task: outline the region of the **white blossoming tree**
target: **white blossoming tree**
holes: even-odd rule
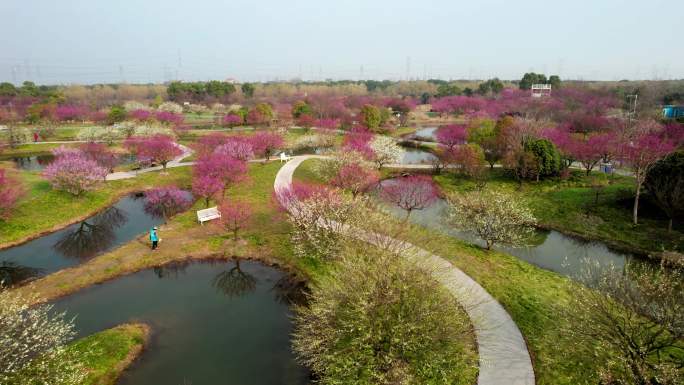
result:
[[[172,102],[163,102],[158,108],[159,111],[164,111],[179,114],[183,113],[183,107],[180,105],[176,103]]]
[[[335,190],[319,186],[300,184],[295,184],[290,189],[278,192],[278,200],[288,212],[288,216],[294,227],[292,236],[296,254],[301,257],[310,257],[324,259],[335,259],[339,253],[340,239],[346,226],[352,226],[356,216],[356,204],[349,199]]]
[[[495,243],[511,245],[522,245],[533,233],[536,220],[528,207],[518,198],[508,194],[496,191],[475,191],[470,193],[450,195],[449,199],[450,207],[450,220],[453,225],[461,229],[471,231],[480,236],[486,243],[486,247],[489,251]]]
[[[0,384],[77,384],[82,382],[87,374],[86,370],[76,357],[65,346],[75,335],[73,321],[66,318],[64,313],[53,314],[51,305],[30,306],[30,301],[7,290],[0,289]]]
[[[370,147],[374,154],[374,160],[378,168],[381,168],[383,165],[391,163],[396,163],[400,161],[403,153],[401,147],[397,145],[393,139],[389,137],[381,135],[377,135],[370,141]]]

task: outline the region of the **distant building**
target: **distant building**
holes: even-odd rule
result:
[[[550,96],[552,87],[551,84],[533,84],[531,87],[531,96],[533,97],[537,97]]]
[[[664,118],[671,119],[684,118],[684,106],[678,106],[668,105],[663,107],[662,113]]]

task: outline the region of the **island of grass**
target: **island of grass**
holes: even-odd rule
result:
[[[72,342],[67,349],[77,356],[87,370],[88,374],[82,383],[73,385],[113,385],[130,364],[141,354],[148,340],[150,331],[149,327],[144,324],[136,323],[134,324],[124,324],[91,335]]]

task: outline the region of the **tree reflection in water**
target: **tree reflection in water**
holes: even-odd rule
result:
[[[256,288],[257,279],[249,273],[243,271],[240,267],[240,261],[236,259],[234,268],[224,271],[218,274],[212,281],[212,285],[221,293],[232,298],[244,295],[255,290]]]
[[[53,248],[65,256],[80,259],[88,259],[109,248],[115,240],[116,236],[115,230],[127,222],[127,217],[125,212],[115,207],[111,207],[94,217],[91,222],[84,221],[72,231],[66,233],[60,240],[56,242]]]
[[[41,269],[34,268],[17,264],[15,262],[7,261],[0,261],[0,287],[5,286],[13,286],[29,279],[41,275]]]
[[[296,279],[289,275],[285,275],[278,280],[271,289],[275,294],[276,300],[286,305],[301,305],[306,304],[308,289],[305,281]]]
[[[178,278],[180,274],[184,274],[186,269],[193,262],[189,261],[174,261],[163,265],[155,267],[153,269],[158,278],[162,279],[165,278]]]

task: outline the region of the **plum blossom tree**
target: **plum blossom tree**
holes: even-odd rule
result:
[[[490,250],[495,243],[514,245],[520,245],[533,234],[533,227],[536,221],[530,210],[525,206],[519,198],[497,191],[475,191],[460,195],[456,194],[449,196],[450,211],[450,220],[457,228],[472,231],[485,241],[487,250]]]
[[[232,232],[234,240],[237,241],[238,237],[238,231],[244,228],[249,222],[252,215],[252,211],[249,205],[243,202],[235,202],[226,200],[219,206],[219,210],[221,213],[221,217],[219,221],[220,225],[227,230]]]
[[[363,166],[358,163],[351,163],[342,165],[338,173],[331,181],[332,186],[333,185],[350,191],[354,200],[356,199],[358,195],[367,191],[377,184],[380,178],[380,174],[376,171]]]
[[[373,138],[373,134],[367,131],[356,130],[347,133],[344,137],[343,142],[343,147],[345,150],[352,151],[362,154],[368,159],[373,159],[373,150],[370,145],[370,143]]]
[[[656,133],[647,133],[635,138],[624,146],[623,151],[623,155],[626,161],[630,166],[634,174],[635,182],[635,196],[633,208],[633,224],[638,225],[638,208],[641,189],[648,173],[656,163],[658,161],[674,150],[674,146],[670,142],[662,140]]]
[[[31,306],[31,298],[23,297],[10,290],[0,290],[0,360],[0,384],[80,384],[86,379],[88,372],[81,361],[67,349],[67,344],[76,334],[73,319],[67,318],[65,313],[53,311],[53,305],[42,304]]]
[[[94,189],[106,177],[108,170],[87,157],[80,151],[71,152],[63,151],[65,149],[55,150],[56,159],[43,170],[43,176],[50,181],[51,185],[56,189],[66,191],[76,196],[80,195],[86,191]]]
[[[453,124],[449,125],[443,126],[436,130],[435,135],[439,143],[445,146],[450,150],[456,146],[462,144],[466,141],[467,135],[467,129],[465,125]]]
[[[369,146],[373,154],[372,158],[380,170],[381,167],[386,164],[399,162],[404,151],[395,142],[392,138],[382,135],[377,135],[370,141]]]
[[[228,137],[224,144],[222,144],[215,148],[214,153],[228,156],[241,161],[246,161],[254,158],[254,149],[251,140],[248,138],[235,136],[233,137]]]
[[[300,257],[325,259],[326,260],[336,259],[339,255],[341,234],[346,225],[350,225],[357,219],[356,206],[350,199],[346,198],[335,190],[322,186],[298,183],[294,183],[289,188],[277,191],[276,197],[281,207],[287,211],[289,219],[294,226],[295,230],[292,235],[295,252]]]
[[[259,132],[250,137],[250,142],[252,146],[253,150],[255,154],[265,156],[267,161],[269,160],[274,151],[283,146],[284,142],[282,135],[272,132]]]
[[[169,162],[183,153],[179,146],[175,143],[172,137],[167,135],[159,134],[149,137],[132,137],[126,140],[124,144],[127,148],[133,152],[140,158],[145,158],[155,163],[161,164],[164,170]]]
[[[308,130],[315,125],[316,121],[316,120],[312,115],[308,114],[303,114],[298,117],[296,121],[298,126],[303,128],[306,130]]]
[[[23,187],[20,181],[12,176],[4,169],[0,168],[0,219],[5,219],[9,218],[13,208],[17,201],[22,195],[24,191]]]
[[[101,143],[90,142],[82,144],[79,148],[83,153],[86,157],[96,162],[102,167],[106,168],[110,173],[117,164],[118,164],[119,158],[115,153],[110,150],[107,146]]]
[[[170,216],[171,216],[186,210],[191,206],[192,200],[189,193],[174,186],[151,189],[145,192],[144,210],[151,215],[161,218],[166,222]]]
[[[230,113],[226,115],[225,115],[222,120],[223,125],[230,127],[235,127],[241,125],[243,122],[243,118],[240,116],[234,113]]]
[[[194,196],[204,198],[206,207],[208,208],[210,200],[216,196],[220,192],[224,191],[224,182],[219,178],[215,176],[209,175],[195,175],[192,182],[192,191]]]
[[[380,186],[380,196],[383,200],[400,208],[406,211],[406,215],[405,220],[407,220],[413,210],[421,210],[430,206],[436,201],[439,195],[438,188],[429,176],[421,175],[415,175],[413,176],[403,177],[384,181]]]
[[[246,162],[242,161],[221,153],[216,153],[200,157],[194,167],[194,173],[196,177],[200,176],[213,178],[222,182],[223,186],[223,195],[225,195],[226,190],[234,184],[244,180],[246,178],[247,168]]]

